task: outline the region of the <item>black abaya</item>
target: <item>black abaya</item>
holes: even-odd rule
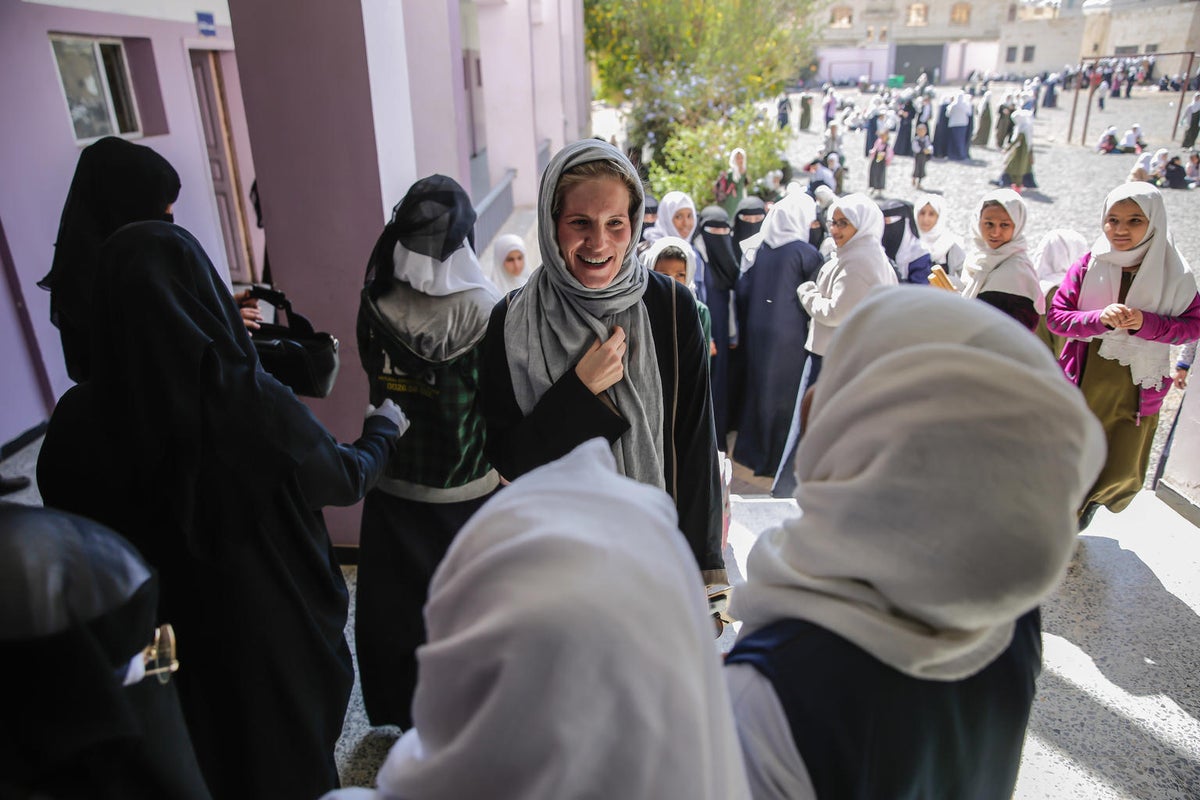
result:
[[[739,260],[734,252],[731,223],[724,210],[715,205],[702,210],[698,224],[698,236],[704,243],[703,265],[707,296],[706,303],[710,312],[712,324],[712,336],[717,350],[710,363],[710,375],[714,419],[718,449],[725,451],[726,438],[731,426],[729,416],[730,395],[729,374],[732,319],[731,306],[734,295],[734,288],[739,276]]]
[[[806,242],[789,242],[776,249],[764,244],[758,250],[754,263],[739,280],[737,287],[741,346],[746,364],[745,399],[733,459],[749,468],[757,475],[773,475],[781,458],[805,361],[809,318],[797,300],[796,289],[801,283],[815,279],[823,262],[816,248]]]
[[[262,371],[236,306],[195,239],[181,228],[158,221],[125,226],[104,245],[97,274],[91,379],[67,392],[54,410],[39,457],[38,483],[46,503],[102,521],[125,535],[161,574],[160,621],[173,623],[183,648],[177,679],[184,713],[205,779],[214,797],[316,797],[339,784],[333,755],[354,675],[344,634],[348,596],[320,510],[324,505],[347,505],[359,500],[380,474],[397,436],[396,424],[378,415],[367,420],[362,438],[352,446],[339,445],[288,389]]]
[[[947,157],[950,147],[950,133],[948,111],[950,99],[939,104],[936,127],[933,136],[933,157],[943,158]]]

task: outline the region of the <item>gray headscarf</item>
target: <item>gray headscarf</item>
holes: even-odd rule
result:
[[[538,228],[542,268],[535,271],[521,292],[512,299],[505,322],[505,345],[516,401],[524,414],[529,414],[546,391],[577,363],[596,339],[607,340],[614,325],[620,325],[628,336],[623,378],[604,392],[631,427],[612,447],[619,471],[626,476],[664,489],[662,386],[648,313],[642,301],[648,282],[648,269],[635,256],[645,198],[635,169],[620,150],[599,140],[587,139],[567,145],[553,158],[543,174],[539,191]],[[555,191],[564,172],[579,165],[602,160],[614,163],[637,189],[636,206],[631,221],[632,235],[621,266],[611,284],[601,289],[588,289],[571,275],[560,252],[552,212]]]

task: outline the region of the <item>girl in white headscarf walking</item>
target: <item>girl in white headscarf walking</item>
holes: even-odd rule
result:
[[[830,207],[830,234],[835,244],[834,253],[814,280],[802,284],[795,290],[801,306],[811,319],[805,346],[808,355],[799,389],[793,400],[793,414],[782,458],[776,469],[772,494],[777,497],[790,497],[795,487],[793,463],[802,431],[801,408],[805,392],[819,378],[822,358],[835,330],[872,289],[878,286],[898,284],[898,278],[881,244],[884,222],[882,213],[875,201],[865,195],[856,193],[839,199]]]
[[[1147,183],[1133,182],[1116,187],[1106,198],[1101,219],[1102,231],[1089,252],[1067,271],[1046,318],[1049,331],[1069,339],[1058,361],[1069,379],[1080,387],[1090,407],[1104,426],[1109,448],[1105,467],[1080,508],[1080,528],[1085,527],[1100,504],[1118,513],[1128,505],[1144,483],[1159,410],[1171,384],[1170,346],[1200,338],[1200,302],[1191,268],[1174,243],[1160,191]]]
[[[1027,208],[1020,195],[1010,189],[998,189],[985,194],[972,220],[975,254],[963,267],[964,286],[961,293],[964,298],[982,300],[1008,314],[1031,330],[1035,328],[1040,315],[1045,312],[1045,300],[1032,263],[1027,252],[1028,246],[1024,236]]]
[[[929,194],[920,196],[914,205],[916,219],[921,241],[929,250],[932,265],[942,266],[953,284],[961,289],[962,281],[962,272],[965,261],[965,251],[960,238],[950,230],[945,211],[945,201],[943,195]]]

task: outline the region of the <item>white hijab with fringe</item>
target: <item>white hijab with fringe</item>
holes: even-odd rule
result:
[[[828,350],[796,461],[800,515],[761,535],[748,556],[746,581],[733,594],[731,613],[743,621],[742,636],[783,618],[805,619],[836,633],[902,673],[921,679],[952,681],[973,675],[991,663],[1010,644],[1015,620],[1043,601],[1061,580],[1077,541],[1076,509],[1105,461],[1104,433],[1076,388],[1066,381],[1045,345],[1012,319],[990,307],[922,287],[906,286],[875,290],[838,329]],[[942,478],[931,479],[931,463]]]
[[[1146,235],[1138,245],[1127,251],[1114,251],[1103,232],[1092,246],[1090,262],[1081,286],[1078,304],[1079,310],[1099,310],[1118,302],[1123,268],[1140,265],[1123,304],[1142,311],[1167,316],[1177,316],[1185,312],[1196,297],[1197,285],[1188,262],[1176,246],[1169,227],[1161,192],[1150,183],[1131,182],[1118,185],[1105,199],[1101,225],[1114,204],[1126,199],[1137,203],[1149,221]],[[1122,328],[1102,333],[1099,356],[1129,367],[1133,383],[1145,389],[1158,389],[1172,368],[1169,344],[1142,339]]]

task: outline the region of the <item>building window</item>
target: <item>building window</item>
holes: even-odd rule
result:
[[[1007,17],[1007,21],[1012,22],[1016,21],[1017,17],[1018,9],[1017,5],[1014,4],[1009,6],[1008,11]]]
[[[1027,63],[1033,61],[1034,57],[1035,50],[1035,46],[1030,46],[1028,45],[1024,47],[1022,58],[1022,61]]]
[[[82,142],[117,134],[140,134],[141,130],[124,48],[121,40],[51,35],[51,43],[76,140]]]
[[[924,26],[928,24],[928,6],[923,3],[915,3],[908,6],[906,26]]]
[[[847,28],[852,27],[853,21],[853,12],[851,7],[845,6],[840,6],[831,9],[830,26],[834,28]]]
[[[971,6],[970,3],[956,3],[952,6],[950,20],[952,25],[969,25],[970,21]]]
[[[1147,44],[1144,48],[1144,53],[1149,54],[1153,53],[1157,53],[1158,49],[1158,44]]]
[[[866,33],[866,41],[872,41],[874,37],[874,26],[867,26]]]
[[[1011,46],[1006,48],[1005,61],[1007,63],[1013,63],[1016,61],[1018,49],[1016,46]]]
[[[887,41],[887,28],[881,26],[879,34],[879,41],[883,42]]]

